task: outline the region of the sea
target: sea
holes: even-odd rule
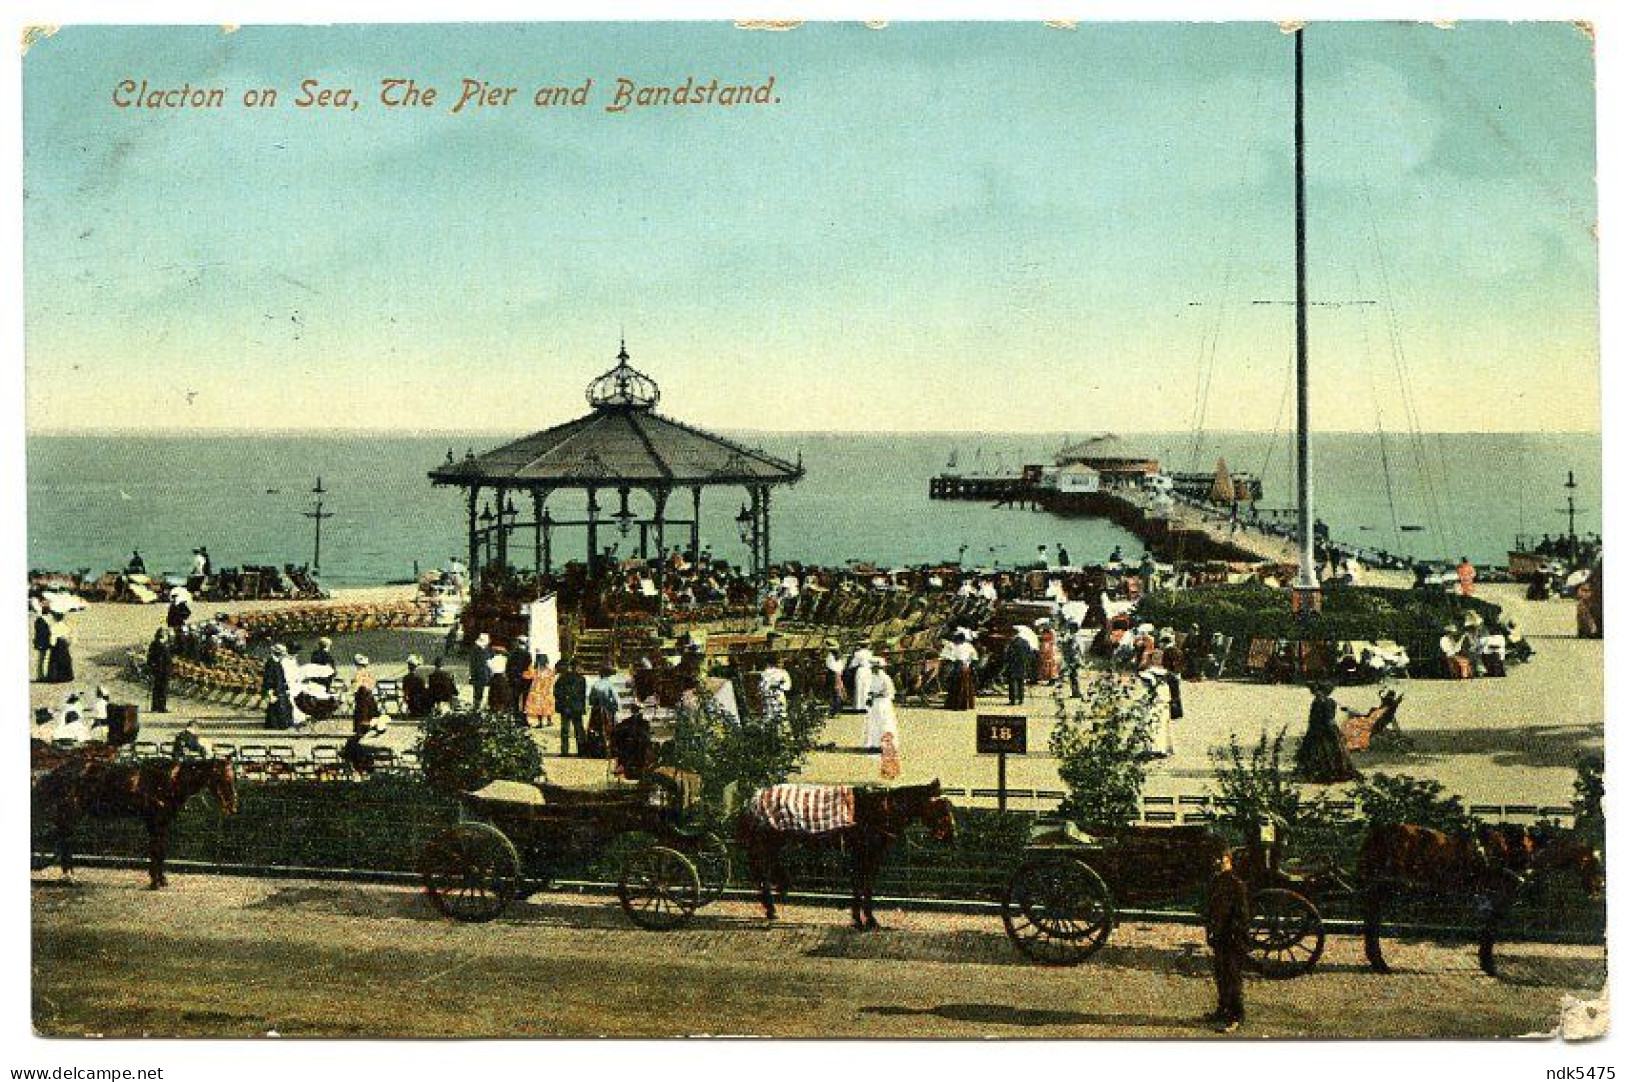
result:
[[[257,434],[41,434],[28,437],[28,556],[30,569],[98,572],[121,567],[136,548],[153,571],[185,572],[194,546],[207,546],[215,565],[308,563],[313,558],[316,479],[324,487],[320,565],[326,585],[359,586],[405,580],[466,551],[465,506],[459,491],[432,487],[426,475],[450,453],[483,452],[523,432],[389,435],[329,433]],[[1074,563],[1102,562],[1115,546],[1133,559],[1142,548],[1135,538],[1106,521],[928,498],[928,481],[954,461],[957,473],[982,475],[1017,474],[1025,463],[1049,463],[1069,434],[735,432],[723,435],[805,465],[805,479],[772,496],[772,557],[835,566],[861,560],[891,566],[958,560],[981,567],[1033,563],[1039,544],[1065,548]],[[1593,434],[1326,433],[1314,441],[1316,511],[1338,542],[1415,558],[1452,562],[1464,555],[1483,567],[1503,564],[1518,535],[1566,532],[1568,497],[1574,496],[1578,532],[1600,532],[1601,438]],[[1289,432],[1125,435],[1129,449],[1158,457],[1166,470],[1211,470],[1221,456],[1232,471],[1250,471],[1263,479],[1262,508],[1290,508],[1295,500],[1294,450]],[[701,538],[717,555],[741,561],[746,553],[735,520],[746,495],[736,488],[705,491]],[[555,561],[583,556],[583,530],[558,530],[554,540]],[[561,494],[548,503],[555,518],[580,518],[584,501]],[[533,535],[521,532],[509,554],[528,566]],[[690,499],[679,493],[667,514],[686,517]],[[668,544],[684,543],[687,527],[668,529]],[[636,531],[618,541],[624,555],[636,549]],[[648,513],[648,498],[634,493],[632,511]],[[606,544],[619,538],[613,525],[601,534]],[[520,518],[529,519],[529,500],[520,499]]]

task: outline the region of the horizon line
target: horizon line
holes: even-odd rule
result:
[[[517,428],[452,427],[436,428],[315,427],[142,427],[88,426],[25,428],[24,437],[155,436],[172,437],[195,436],[485,436],[502,437],[526,430]],[[718,432],[780,436],[819,436],[832,435],[1001,437],[1010,436],[1053,437],[1086,439],[1101,436],[1191,436],[1189,430],[1156,428],[1140,429],[994,429],[764,428],[716,426]],[[1434,435],[1575,436],[1602,436],[1601,428],[1571,429],[1544,428],[1524,429],[1445,429],[1418,429],[1415,434]],[[1291,434],[1292,429],[1205,428],[1206,436]],[[1314,435],[1378,435],[1373,430],[1360,428],[1325,428],[1316,430]]]

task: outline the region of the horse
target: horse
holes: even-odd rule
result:
[[[93,741],[69,747],[59,747],[49,742],[35,738],[30,740],[30,771],[37,776],[43,775],[67,763],[93,760],[104,761],[113,759],[118,753],[118,747],[105,742]]]
[[[1480,967],[1488,976],[1496,976],[1494,949],[1498,926],[1525,883],[1567,870],[1574,873],[1589,896],[1599,896],[1603,888],[1602,865],[1593,847],[1573,835],[1549,833],[1513,825],[1486,826],[1473,833],[1452,834],[1409,824],[1384,824],[1373,827],[1358,852],[1357,873],[1363,906],[1365,956],[1377,973],[1390,973],[1379,942],[1383,904],[1403,890],[1443,896],[1464,895],[1475,897],[1482,917],[1478,950]]]
[[[87,760],[66,763],[44,776],[36,792],[53,819],[58,858],[65,876],[72,875],[71,838],[81,818],[103,818],[134,816],[144,821],[149,839],[149,889],[156,890],[168,885],[164,869],[170,828],[189,799],[206,789],[225,814],[234,814],[237,804],[234,768],[228,759],[172,759],[127,763]]]
[[[757,884],[766,919],[776,920],[772,886],[783,900],[790,885],[780,858],[782,849],[788,842],[821,847],[843,847],[848,853],[852,884],[851,921],[856,930],[873,930],[881,927],[873,914],[873,884],[887,851],[908,825],[921,820],[935,841],[950,845],[955,835],[951,802],[942,796],[939,780],[927,784],[889,788],[854,787],[851,791],[851,825],[815,832],[776,828],[760,811],[765,795],[773,790],[757,790],[739,818],[738,840],[747,852],[753,881]],[[828,795],[840,794],[838,787],[815,787]]]

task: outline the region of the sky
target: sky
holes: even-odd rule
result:
[[[892,24],[824,24],[766,33],[718,23],[317,27],[69,27],[33,45],[23,62],[26,396],[29,429],[538,429],[582,413],[586,382],[612,365],[623,333],[634,363],[661,383],[663,413],[724,430],[1174,431],[1289,427],[1292,344],[1292,40],[1272,24]],[[1563,23],[1320,24],[1305,38],[1313,424],[1327,430],[1594,431],[1599,427],[1593,45],[1582,31]],[[664,86],[688,79],[774,85],[770,105],[606,110],[617,78]],[[124,81],[224,88],[224,109],[117,109],[113,91]],[[379,80],[409,77],[442,93],[435,109],[384,109]],[[518,88],[511,106],[451,113],[464,77]],[[302,80],[357,91],[355,110],[296,108]],[[535,109],[534,89],[592,78],[587,107]],[[277,87],[276,108],[243,108],[243,91]]]

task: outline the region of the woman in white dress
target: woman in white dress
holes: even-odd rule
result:
[[[851,656],[850,669],[853,673],[852,682],[852,704],[855,709],[866,710],[869,698],[873,675],[872,663],[875,655],[865,646],[855,650]]]
[[[1138,675],[1144,687],[1148,712],[1146,735],[1148,753],[1155,758],[1167,758],[1173,755],[1170,713],[1171,694],[1168,688],[1164,670],[1158,669],[1148,669]]]
[[[869,670],[872,678],[868,681],[866,722],[864,737],[865,750],[878,751],[881,747],[883,735],[891,734],[895,745],[897,738],[897,721],[894,708],[895,688],[894,682],[885,669],[886,663],[884,658],[876,657],[871,660]]]
[[[790,674],[775,661],[761,672],[759,688],[764,720],[775,724],[784,720],[788,714],[789,704],[789,694],[792,688],[792,680]]]

